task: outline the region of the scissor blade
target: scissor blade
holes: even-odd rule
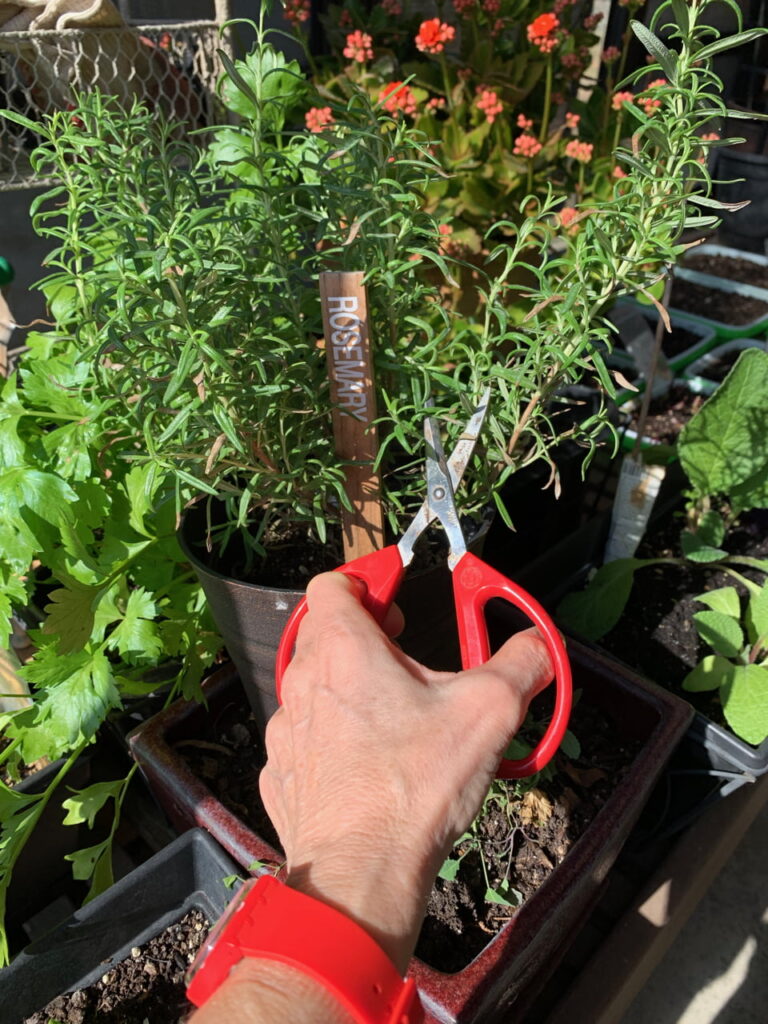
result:
[[[490,386],[485,390],[475,411],[465,427],[451,455],[447,460],[447,472],[453,494],[460,484],[482,429],[490,397]],[[427,497],[399,542],[398,546],[404,566],[409,566],[413,556],[413,548],[418,538],[438,515],[433,510]],[[445,461],[442,445],[437,434],[439,447]]]

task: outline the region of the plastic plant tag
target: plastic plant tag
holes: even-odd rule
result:
[[[604,554],[604,564],[620,558],[633,556],[642,538],[662,481],[667,470],[664,465],[644,465],[641,456],[628,455],[623,458],[615,499],[609,535]]]
[[[617,304],[610,314],[610,320],[617,328],[623,345],[630,354],[642,379],[647,380],[653,377],[652,396],[656,397],[667,392],[672,382],[673,374],[663,353],[659,351],[654,369],[655,335],[642,313],[628,305]]]

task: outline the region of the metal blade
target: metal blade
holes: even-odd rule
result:
[[[482,429],[490,397],[490,386],[484,392],[476,409],[463,431],[446,463],[438,430],[434,430],[447,472],[452,496],[460,484]],[[419,537],[438,516],[433,507],[428,496],[400,540],[398,546],[404,566],[408,566],[412,560],[414,546]]]

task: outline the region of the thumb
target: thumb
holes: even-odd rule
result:
[[[496,652],[480,670],[492,672],[503,679],[519,698],[526,708],[529,702],[551,682],[554,676],[554,667],[546,644],[536,628],[532,627],[515,634]]]

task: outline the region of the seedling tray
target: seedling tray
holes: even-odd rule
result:
[[[233,894],[223,880],[240,870],[212,838],[197,828],[187,832],[78,911],[43,938],[27,946],[9,967],[0,972],[0,1001],[3,1024],[18,1024],[61,994],[85,988],[100,978],[112,963],[125,959],[134,946],[140,945],[161,932],[193,908],[200,909],[212,923],[221,915]]]
[[[668,366],[675,372],[682,370],[696,359],[703,355],[718,342],[715,329],[708,323],[684,313],[670,309],[669,314],[671,326],[683,329],[692,334],[697,336],[698,340],[687,349],[667,359]],[[616,305],[626,305],[637,309],[645,319],[649,321],[654,331],[658,324],[660,316],[655,307],[642,303],[631,297],[622,297]],[[634,382],[640,387],[641,381]],[[616,354],[622,351],[617,349]]]
[[[720,341],[741,337],[751,337],[765,333],[768,329],[768,312],[748,323],[736,325],[715,319],[696,315],[671,306],[670,310],[680,321],[687,320],[693,323],[698,323],[713,330]],[[768,290],[680,267],[676,271],[676,277],[718,291],[758,299],[768,304]]]
[[[766,349],[766,341],[756,338],[745,338],[739,337],[715,346],[707,353],[696,360],[687,367],[684,373],[684,379],[694,378],[711,379],[708,372],[718,361],[721,357],[735,351],[739,352],[756,347]]]

